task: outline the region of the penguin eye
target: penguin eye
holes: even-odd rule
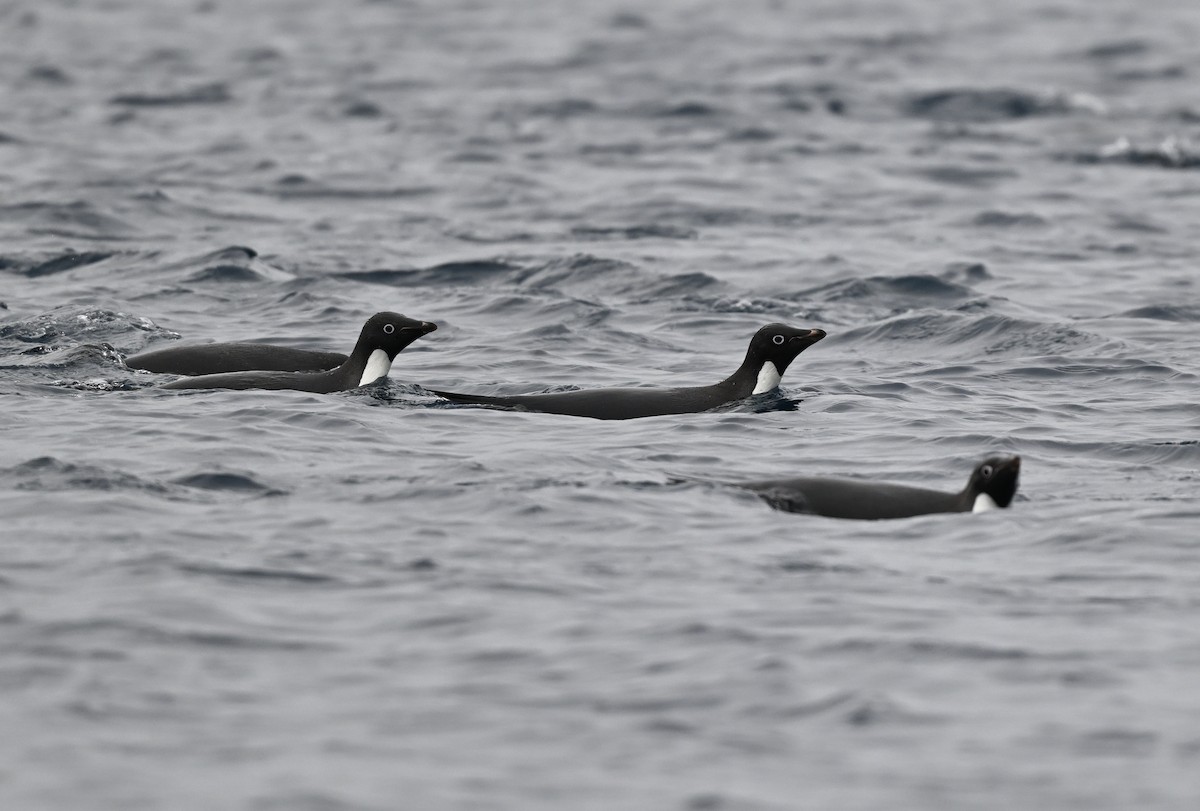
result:
[[[785,340],[784,336],[780,334],[775,334],[772,339],[773,343],[777,345],[782,345]]]
[[[383,325],[383,332],[386,334],[392,334],[395,330],[395,326],[391,323]]]
[[[990,478],[993,472],[993,469],[991,465],[985,465],[981,467],[980,472],[982,478],[986,479]]]

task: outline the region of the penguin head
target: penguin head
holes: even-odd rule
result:
[[[770,391],[778,385],[789,364],[805,349],[824,338],[826,333],[819,329],[802,329],[776,323],[765,326],[758,330],[751,340],[741,371],[758,377],[752,393],[758,394]]]
[[[1004,508],[1009,506],[1017,490],[1020,467],[1020,456],[991,456],[978,464],[972,473],[967,486],[967,492],[974,502],[976,512],[995,507]]]
[[[435,323],[415,320],[393,312],[380,312],[370,317],[364,325],[355,349],[368,357],[378,350],[382,350],[391,361],[405,348],[420,337],[437,329]]]

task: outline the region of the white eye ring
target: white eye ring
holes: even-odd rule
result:
[[[785,340],[784,336],[780,334],[776,334],[772,339],[773,343],[777,345],[782,345]]]
[[[991,465],[985,465],[980,469],[980,473],[983,478],[990,478],[993,472],[993,469]]]
[[[385,334],[392,334],[395,330],[395,326],[391,323],[383,325],[383,330]]]

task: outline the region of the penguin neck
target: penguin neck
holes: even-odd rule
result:
[[[354,368],[350,369],[351,377],[357,372],[358,376],[357,386],[367,385],[387,376],[390,370],[392,359],[384,349],[373,349],[365,358],[355,358],[351,360]]]
[[[972,500],[971,512],[977,513],[1001,509],[996,502],[990,495],[985,492],[979,492]]]
[[[782,377],[782,372],[774,362],[769,360],[759,360],[748,357],[738,369],[720,385],[731,390],[738,399],[771,391],[778,387]]]
[[[1000,508],[995,500],[984,491],[975,489],[969,481],[967,486],[955,496],[956,510],[960,512],[983,512]]]
[[[755,386],[752,392],[755,395],[765,393],[777,388],[781,380],[782,376],[774,362],[768,360],[763,363],[758,373]]]

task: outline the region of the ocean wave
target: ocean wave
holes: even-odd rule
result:
[[[190,283],[241,283],[266,281],[269,277],[251,267],[240,265],[221,264],[207,267],[188,276],[183,281]]]
[[[180,563],[177,569],[187,574],[211,576],[234,581],[244,581],[250,585],[274,582],[302,584],[306,585],[321,584],[335,584],[340,582],[338,578],[332,575],[316,572],[302,570],[247,566],[242,567],[194,563]]]
[[[665,224],[650,224],[610,227],[588,226],[578,226],[571,229],[572,236],[582,240],[609,240],[613,239],[628,240],[657,239],[692,240],[698,238],[698,233],[695,229]]]
[[[129,473],[87,463],[66,461],[50,456],[36,457],[7,469],[0,469],[0,478],[7,480],[14,489],[46,491],[75,490],[94,490],[105,491],[128,490],[165,494],[171,489],[161,482],[150,481]]]
[[[999,88],[958,88],[915,94],[906,99],[901,107],[908,116],[939,121],[986,122],[1050,115],[1061,115],[1079,111],[1103,112],[1105,108],[1102,102],[1091,95],[1053,91],[1039,92]]]
[[[154,269],[158,276],[175,279],[179,282],[192,284],[203,283],[288,282],[297,279],[295,274],[273,264],[262,257],[252,248],[235,245],[157,265]]]
[[[910,274],[895,276],[874,276],[845,279],[801,291],[791,296],[797,300],[850,301],[884,304],[888,306],[917,305],[928,302],[943,304],[948,301],[958,301],[976,296],[975,291],[965,284],[930,274]]]
[[[179,338],[178,334],[161,328],[148,318],[109,310],[77,310],[66,308],[29,319],[0,325],[0,369],[12,370],[16,381],[88,392],[134,391],[151,384],[147,376],[130,372],[124,365],[125,352],[137,350],[157,338]]]
[[[6,469],[0,469],[0,481],[6,481],[16,490],[56,491],[75,490],[110,491],[137,491],[165,497],[175,501],[208,501],[215,495],[262,497],[285,495],[286,491],[263,483],[250,474],[218,470],[202,471],[166,480],[147,479],[118,469],[88,462],[64,460],[50,455],[31,459]]]
[[[936,346],[943,350],[939,355],[958,358],[1003,357],[1020,357],[1056,355],[1088,348],[1093,349],[1109,344],[1111,339],[1064,324],[1041,323],[993,313],[977,314],[927,311],[916,314],[905,315],[842,332],[837,337],[838,342],[903,344],[912,346],[914,352],[927,352],[921,347]]]
[[[17,367],[60,370],[71,369],[82,373],[87,369],[109,369],[123,362],[123,356],[111,344],[100,343],[98,344],[80,344],[63,347],[36,345],[25,351],[9,368]]]
[[[1184,323],[1200,321],[1200,306],[1178,305],[1149,305],[1124,311],[1113,316],[1118,318],[1122,317],[1179,322]]]
[[[1154,440],[1073,440],[1058,438],[1041,439],[1034,437],[1026,437],[1021,440],[1022,453],[1031,457],[1060,460],[1083,457],[1150,466],[1170,464],[1191,467],[1200,466],[1200,441],[1192,439]]]
[[[672,310],[676,312],[698,312],[718,314],[731,313],[744,313],[764,315],[782,321],[826,321],[824,315],[817,309],[798,309],[797,304],[791,300],[757,297],[739,297],[733,294],[707,295],[698,295],[687,293],[680,296],[672,305]]]
[[[118,94],[109,99],[110,104],[127,107],[176,107],[198,105],[222,104],[233,100],[227,84],[215,82],[174,91],[158,92],[134,92]]]
[[[124,312],[101,309],[77,309],[66,307],[25,320],[0,324],[0,349],[9,343],[13,348],[28,349],[20,345],[36,344],[43,348],[38,351],[43,354],[81,343],[107,343],[121,346],[132,333],[143,337],[179,339],[179,334],[162,328],[148,318]]]
[[[286,492],[262,483],[249,474],[219,471],[205,471],[189,474],[172,479],[172,483],[185,487],[209,491],[254,495],[280,495]]]
[[[986,210],[976,215],[969,220],[970,225],[988,228],[1037,228],[1047,226],[1048,222],[1042,217],[1032,212],[1014,212],[998,210]]]
[[[0,257],[0,270],[5,270],[19,274],[29,278],[38,278],[61,273],[78,268],[101,263],[113,257],[116,253],[103,251],[88,251],[82,252],[68,251],[48,258]]]
[[[253,189],[258,193],[270,195],[282,199],[322,199],[352,201],[392,200],[423,196],[431,193],[436,189],[428,186],[365,186],[337,185],[325,182],[312,180],[305,175],[289,174],[279,179],[273,186]]]
[[[546,117],[561,121],[572,118],[589,115],[599,112],[600,108],[596,102],[588,99],[568,97],[532,105],[526,108],[526,112],[531,116],[538,117]]]
[[[1002,379],[1017,377],[1041,379],[1093,378],[1097,376],[1116,375],[1129,379],[1166,381],[1186,374],[1172,367],[1135,358],[1123,358],[1113,357],[1101,358],[1046,356],[1037,366],[1014,366],[992,374],[993,378]]]
[[[718,279],[701,272],[665,275],[648,272],[629,262],[590,254],[581,253],[540,262],[523,263],[516,259],[482,259],[445,263],[426,268],[369,270],[337,273],[337,277],[368,283],[399,287],[479,287],[493,289],[509,288],[529,293],[540,293],[554,297],[611,297],[634,301],[675,298],[686,293],[719,285]]]
[[[1142,39],[1131,38],[1100,43],[1087,49],[1083,54],[1089,58],[1100,61],[1105,61],[1143,55],[1152,50],[1152,44]]]
[[[517,266],[501,260],[470,260],[444,263],[426,268],[402,269],[380,269],[364,271],[352,271],[333,274],[338,277],[356,281],[398,287],[453,287],[472,286],[504,280],[518,270]]]
[[[0,218],[10,224],[15,222],[24,224],[30,233],[69,238],[105,240],[128,240],[140,234],[139,229],[127,220],[84,200],[77,200],[70,202],[51,202],[34,200],[0,207]]]
[[[543,327],[534,327],[524,334],[531,335],[548,335],[571,334],[580,329],[593,329],[609,321],[617,311],[604,305],[574,297],[551,297],[518,293],[504,293],[479,298],[477,305],[471,311],[481,315],[497,315],[522,319],[527,323],[545,323]]]
[[[1013,179],[1020,175],[1015,169],[982,168],[968,165],[941,165],[917,168],[912,170],[912,174],[943,184],[973,188],[989,188],[1001,182]]]
[[[264,629],[258,634],[199,627],[172,627],[162,618],[134,621],[105,616],[80,620],[54,621],[38,623],[37,632],[50,645],[58,645],[60,639],[69,645],[69,651],[85,647],[79,636],[88,639],[87,645],[99,649],[106,643],[97,637],[107,640],[113,651],[145,650],[147,646],[188,648],[195,647],[269,652],[276,651],[333,650],[333,644],[295,639],[280,634],[278,628]],[[110,707],[104,710],[85,709],[78,704],[68,705],[76,711],[107,715],[113,712]]]
[[[1200,169],[1200,147],[1183,138],[1167,137],[1155,146],[1140,146],[1135,144],[1128,138],[1122,137],[1094,152],[1076,153],[1067,157],[1079,163],[1106,163],[1127,164],[1137,166],[1150,166],[1171,169]]]

